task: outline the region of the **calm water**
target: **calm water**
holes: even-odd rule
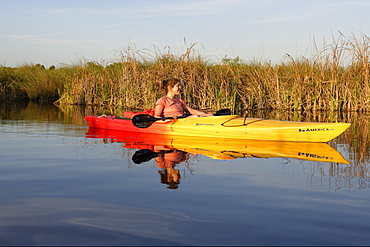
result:
[[[168,189],[169,185],[160,182],[163,170],[156,165],[155,157],[136,165],[131,158],[138,149],[123,147],[123,143],[107,141],[101,138],[87,138],[86,134],[89,130],[82,116],[92,113],[81,109],[59,109],[51,105],[44,106],[32,104],[23,106],[2,107],[0,118],[0,184],[0,245],[7,245],[308,245],[370,245],[370,175],[368,161],[368,149],[361,153],[355,153],[353,145],[361,140],[359,135],[351,145],[343,138],[331,144],[350,164],[342,164],[280,157],[260,158],[241,158],[225,160],[216,160],[204,155],[190,155],[188,159],[175,167],[181,177],[180,183],[175,185],[176,189]],[[360,127],[362,133],[365,129],[369,130],[369,125]]]

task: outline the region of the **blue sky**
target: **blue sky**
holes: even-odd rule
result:
[[[296,58],[301,56],[310,57],[315,54],[314,43],[320,48],[325,44],[332,43],[332,37],[339,38],[338,30],[347,37],[355,36],[359,38],[364,34],[370,37],[370,1],[366,0],[162,0],[19,0],[0,0],[0,65],[13,67],[39,63],[49,66],[54,65],[58,67],[86,61],[93,61],[101,63],[109,63],[120,58],[120,51],[127,51],[129,47],[138,50],[164,54],[170,52],[176,55],[182,55],[192,43],[197,43],[195,49],[199,55],[217,61],[225,57],[234,58],[238,56],[244,61],[271,61],[279,64],[287,53]]]

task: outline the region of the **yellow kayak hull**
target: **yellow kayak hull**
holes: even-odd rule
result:
[[[176,135],[197,136],[241,139],[256,140],[285,141],[312,142],[327,142],[335,138],[344,132],[351,125],[348,123],[331,123],[309,122],[300,122],[275,120],[252,118],[247,118],[235,116],[214,116],[216,117],[191,118],[179,119],[171,124],[171,130],[165,134]]]

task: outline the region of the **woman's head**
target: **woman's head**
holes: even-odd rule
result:
[[[160,86],[161,90],[165,91],[166,92],[168,91],[169,87],[173,88],[176,84],[180,83],[180,79],[172,77],[170,77],[162,81]]]
[[[158,172],[160,175],[160,181],[162,184],[166,184],[169,186],[166,188],[171,189],[177,189],[179,184],[180,184],[181,174],[180,176],[180,171],[176,169],[171,168],[169,169],[164,169]]]

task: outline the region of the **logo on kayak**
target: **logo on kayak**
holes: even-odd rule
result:
[[[298,129],[299,132],[313,132],[328,131],[332,131],[335,129],[323,128],[309,128],[305,129]]]
[[[207,126],[213,126],[216,124],[206,124],[200,123],[196,123],[196,126],[200,125]]]
[[[329,157],[321,155],[319,155],[308,153],[302,152],[298,152],[298,156],[303,156],[309,158],[315,158],[325,160],[333,160],[333,157]]]

